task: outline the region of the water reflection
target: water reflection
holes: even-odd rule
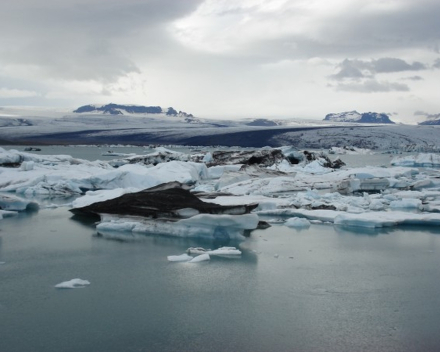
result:
[[[157,249],[166,249],[170,255],[176,255],[186,251],[189,247],[200,247],[212,250],[227,246],[239,248],[242,252],[242,255],[238,257],[244,260],[248,263],[257,263],[257,257],[256,253],[242,245],[242,241],[227,239],[229,240],[222,240],[193,237],[182,237],[159,234],[139,234],[130,232],[99,230],[92,237],[98,240],[106,240],[115,242],[145,246],[152,246]],[[215,256],[216,260],[221,260],[220,257]],[[231,258],[222,258],[228,260]]]
[[[368,236],[375,237],[384,234],[389,234],[391,230],[390,228],[376,228],[358,227],[348,226],[334,225],[333,227],[335,232],[339,234],[340,235],[347,235],[364,236]]]

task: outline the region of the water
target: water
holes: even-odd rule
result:
[[[0,286],[0,352],[24,351],[328,351],[440,351],[439,325],[440,321],[440,228],[406,227],[368,230],[339,228],[329,225],[312,225],[309,229],[300,231],[281,226],[255,231],[250,238],[240,244],[243,254],[240,259],[213,258],[210,262],[196,264],[167,262],[166,256],[182,254],[189,246],[209,246],[195,240],[150,236],[131,241],[116,241],[97,236],[94,224],[74,219],[67,208],[47,209],[0,220]],[[75,278],[88,279],[92,284],[84,289],[66,290],[55,289],[54,285]]]

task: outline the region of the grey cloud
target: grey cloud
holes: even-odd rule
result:
[[[337,85],[336,90],[341,91],[353,92],[366,93],[384,92],[399,91],[409,91],[409,87],[407,85],[398,83],[386,82],[387,81],[382,82],[372,79],[361,82],[341,83]]]
[[[440,31],[440,21],[438,21],[438,14],[440,11],[440,2],[429,0],[422,0],[420,1],[406,1],[395,10],[382,12],[360,11],[359,3],[353,1],[353,7],[350,13],[338,13],[338,18],[334,18],[332,23],[327,23],[322,34],[330,38],[334,41],[339,40],[342,44],[342,48],[346,47],[344,53],[358,53],[355,55],[361,55],[366,53],[373,54],[385,50],[404,48],[425,48],[433,44],[438,42]],[[365,2],[363,6],[368,6],[369,2]],[[330,26],[335,23],[339,26]]]
[[[311,34],[307,32],[300,34],[286,34],[281,37],[263,40],[252,44],[246,48],[246,53],[251,56],[256,56],[274,60],[288,59],[293,56],[299,58],[316,57],[366,57],[377,57],[382,52],[397,49],[425,49],[435,46],[440,40],[440,22],[437,17],[440,12],[440,2],[431,0],[409,1],[402,0],[395,9],[387,11],[366,11],[363,7],[368,7],[370,2],[353,1],[352,5],[339,11],[335,11],[333,15],[321,18],[310,30]],[[271,14],[265,14],[260,20],[265,21],[273,15],[273,23],[278,23],[279,16],[289,16],[288,12],[281,14],[275,11]],[[377,68],[386,70],[387,62],[377,62]],[[287,42],[295,43],[295,47],[288,47],[283,44]],[[414,69],[421,69],[419,65],[407,64]],[[397,62],[394,62],[393,69],[398,69]]]
[[[345,79],[346,78],[357,79],[365,77],[363,73],[362,74],[360,65],[358,65],[359,61],[360,60],[353,60],[345,59],[342,63],[338,65],[339,67],[339,72],[331,76],[332,79],[341,80]]]
[[[420,76],[416,76],[418,75],[404,78],[401,79],[404,80],[419,81],[424,80],[424,78]]]
[[[346,59],[338,65],[339,72],[329,77],[338,80],[357,78],[372,77],[376,74],[381,73],[388,73],[408,71],[413,71],[426,70],[427,68],[422,62],[414,62],[410,64],[403,60],[398,58],[380,58],[380,59],[368,61]]]
[[[171,0],[147,0],[143,1],[129,0],[123,2],[112,0],[82,0],[60,1],[49,0],[45,2],[33,0],[19,0],[12,2],[3,2],[0,6],[0,33],[8,33],[0,36],[0,62],[3,66],[12,65],[30,65],[43,77],[72,80],[95,80],[106,83],[114,81],[131,73],[141,73],[138,64],[139,57],[152,56],[165,52],[171,52],[174,44],[167,38],[166,25],[170,22],[193,11],[202,0],[175,1]]]
[[[414,116],[424,116],[429,120],[433,119],[437,119],[440,118],[440,113],[436,114],[430,114],[426,112],[418,110],[420,111],[414,111]]]
[[[440,69],[440,58],[438,59],[436,59],[433,65],[433,69],[434,68]]]
[[[395,72],[410,71],[414,71],[425,70],[426,66],[422,63],[418,62],[414,62],[410,64],[401,59],[395,58],[379,58],[381,59],[371,61],[372,69],[377,73],[386,73]]]

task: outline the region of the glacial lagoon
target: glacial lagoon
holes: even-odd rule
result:
[[[141,236],[122,238],[108,238],[98,235],[94,222],[75,219],[66,207],[42,208],[38,211],[22,213],[0,220],[0,351],[24,351],[370,351],[434,351],[440,349],[438,330],[440,319],[440,229],[436,226],[399,226],[379,229],[349,228],[325,224],[313,224],[308,228],[291,228],[275,224],[266,230],[256,230],[244,241],[228,243],[243,251],[239,258],[212,257],[210,261],[192,264],[168,262],[167,256],[183,254],[188,247],[214,248],[223,245],[201,240],[159,236]],[[74,278],[89,280],[90,286],[74,289],[56,289],[55,284]],[[72,199],[38,200],[46,205],[67,202]]]

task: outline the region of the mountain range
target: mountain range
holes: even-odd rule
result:
[[[367,123],[393,124],[395,122],[391,121],[387,114],[381,113],[372,112],[360,113],[356,111],[347,111],[349,112],[333,113],[327,114],[324,119],[324,121],[341,122]]]
[[[417,124],[421,125],[440,125],[440,114],[436,114],[434,115],[429,115],[427,116],[427,120],[419,123]]]
[[[153,106],[131,105],[123,105],[111,103],[104,105],[85,105],[80,107],[73,111],[75,113],[98,113],[114,115],[137,114],[164,114],[168,116],[177,116],[187,118],[193,118],[193,115],[182,111],[178,111],[171,107],[165,109],[159,106]]]

